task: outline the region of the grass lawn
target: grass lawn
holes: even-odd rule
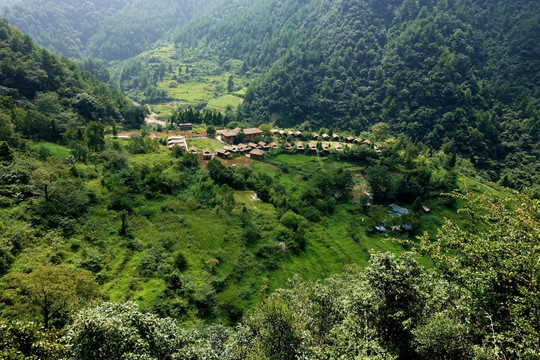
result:
[[[187,139],[187,142],[188,146],[193,146],[197,147],[198,151],[202,153],[203,149],[208,148],[213,152],[218,148],[223,148],[224,144],[219,141],[215,139]]]

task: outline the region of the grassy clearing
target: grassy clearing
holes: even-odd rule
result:
[[[187,139],[187,142],[188,146],[193,146],[197,147],[198,151],[202,152],[203,149],[208,148],[213,152],[218,148],[223,148],[224,144],[219,141],[215,139]]]
[[[223,112],[229,108],[234,109],[240,105],[243,101],[243,99],[239,97],[231,95],[226,95],[219,98],[212,99],[208,102],[207,109]]]

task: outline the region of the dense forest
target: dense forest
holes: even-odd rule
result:
[[[346,359],[538,359],[540,352],[540,262],[540,100],[540,4],[534,1],[439,0],[244,0],[76,1],[23,0],[1,2],[4,15],[29,36],[0,19],[0,359],[154,359],[233,360]],[[260,159],[233,152],[222,158],[216,150],[224,148],[217,130],[256,127],[261,131],[248,145],[266,149]],[[160,120],[145,124],[148,113],[165,109]],[[170,136],[183,138],[187,147],[169,145]],[[238,131],[233,144],[247,143],[243,129]]]
[[[64,1],[23,0],[3,10],[2,16],[25,33],[31,35],[40,45],[72,58],[94,57],[106,60],[128,59],[149,48],[153,43],[162,38],[168,30],[182,24],[204,6],[205,1],[184,0],[180,1],[164,0],[148,2],[136,0]]]
[[[472,1],[449,2],[443,1],[343,1],[272,1],[246,6],[244,2],[230,4],[228,9],[205,19],[194,19],[172,36],[177,43],[189,45],[201,38],[211,46],[221,49],[223,59],[230,56],[244,60],[246,68],[254,68],[263,73],[249,88],[239,115],[262,123],[272,121],[282,126],[298,125],[307,121],[315,128],[326,126],[359,131],[381,121],[391,124],[393,132],[407,134],[413,141],[421,141],[449,152],[455,151],[468,158],[492,180],[505,179],[506,183],[519,187],[538,183],[539,133],[539,98],[540,46],[533,39],[540,35],[540,4],[535,1],[506,2]]]
[[[182,74],[183,64],[212,59],[218,65],[206,73],[230,72],[230,60],[241,61],[241,66],[230,74],[249,79],[250,83],[237,117],[257,123],[273,122],[281,126],[293,126],[307,123],[314,128],[329,127],[360,132],[381,121],[390,124],[393,134],[405,133],[414,141],[420,141],[447,152],[456,152],[469,159],[486,178],[520,189],[539,183],[539,150],[540,47],[534,39],[540,36],[540,4],[536,1],[515,2],[470,0],[457,2],[437,1],[277,1],[220,1],[186,2],[171,1],[146,2],[128,1],[39,6],[29,0],[5,10],[4,15],[43,45],[69,56],[92,56],[104,60],[127,59],[155,46],[154,42],[172,40],[177,49],[169,58],[152,56],[132,59],[118,66],[113,77],[105,79],[140,101],[153,103],[173,100],[159,83],[163,81],[196,81],[196,74]]]

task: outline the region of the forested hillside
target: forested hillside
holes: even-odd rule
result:
[[[244,60],[245,67],[264,71],[263,75],[251,85],[246,95],[241,115],[258,122],[274,121],[283,126],[297,125],[307,121],[315,128],[322,126],[361,130],[381,120],[390,124],[394,132],[406,134],[414,141],[421,141],[449,152],[455,151],[469,158],[494,181],[506,176],[505,182],[518,186],[538,183],[538,170],[531,174],[528,169],[538,169],[540,125],[538,111],[539,99],[540,47],[534,39],[540,35],[540,4],[535,1],[522,1],[513,3],[486,1],[441,2],[431,1],[320,1],[303,2],[291,1],[249,2],[231,3],[226,10],[205,19],[195,19],[175,34],[174,41],[188,45],[201,38],[211,45],[220,49],[224,58],[231,56]]]
[[[92,57],[108,60],[127,59],[150,47],[154,42],[162,38],[168,30],[182,24],[193,15],[193,13],[204,8],[205,1],[181,0],[182,1],[164,0],[150,2],[137,0],[107,0],[93,1],[79,0],[75,1],[21,0],[14,6],[4,9],[2,16],[19,29],[33,37],[40,45],[64,55],[75,58]]]
[[[35,45],[31,38],[0,19],[0,359],[92,360],[173,359],[211,360],[372,359],[536,360],[539,356],[540,221],[538,85],[538,4],[530,0],[512,3],[465,0],[460,2],[347,0],[134,1],[61,3],[22,0],[16,18],[26,19],[52,48],[72,36],[67,48],[75,57],[90,53],[112,62],[84,59],[78,64]],[[122,91],[166,114],[145,124],[147,109],[126,98]]]
[[[400,133],[448,153],[456,152],[470,159],[487,178],[518,188],[539,182],[539,150],[540,47],[536,40],[540,35],[540,4],[533,0],[516,2],[473,0],[456,2],[425,0],[360,1],[344,0],[205,1],[201,2],[162,0],[157,2],[125,1],[70,4],[33,2],[28,0],[6,10],[4,14],[22,29],[36,37],[41,44],[71,56],[92,56],[106,60],[127,59],[148,49],[158,40],[172,40],[177,46],[168,59],[153,56],[116,65],[118,74],[112,81],[138,100],[164,104],[179,100],[182,106],[206,107],[209,96],[190,97],[168,89],[164,82],[212,82],[217,78],[181,75],[182,66],[188,71],[189,64],[210,61],[214,69],[208,75],[239,76],[251,82],[238,113],[239,118],[258,123],[273,122],[282,126],[308,124],[315,129],[323,127],[361,131],[380,121],[390,124],[393,134]],[[214,101],[236,106],[240,99],[225,99],[227,93],[217,87],[213,91]],[[238,72],[230,74],[230,61],[242,61]],[[219,62],[214,62],[216,51],[219,56]]]
[[[127,127],[139,127],[144,121],[144,110],[131,104],[119,91],[111,92],[105,84],[99,82],[88,72],[83,72],[72,62],[66,59],[60,59],[47,50],[37,47],[28,36],[9,26],[5,20],[0,20],[0,44],[2,48],[0,59],[1,130],[0,140],[16,143],[18,137],[57,141],[64,137],[76,143],[81,139],[81,127],[91,122],[113,123],[118,122]]]

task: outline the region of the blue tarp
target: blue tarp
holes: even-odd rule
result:
[[[389,207],[397,214],[401,216],[401,215],[410,213],[409,212],[409,210],[405,208],[399,206],[395,204],[391,204]]]
[[[386,230],[384,226],[375,226],[376,230],[380,232],[386,232]]]

